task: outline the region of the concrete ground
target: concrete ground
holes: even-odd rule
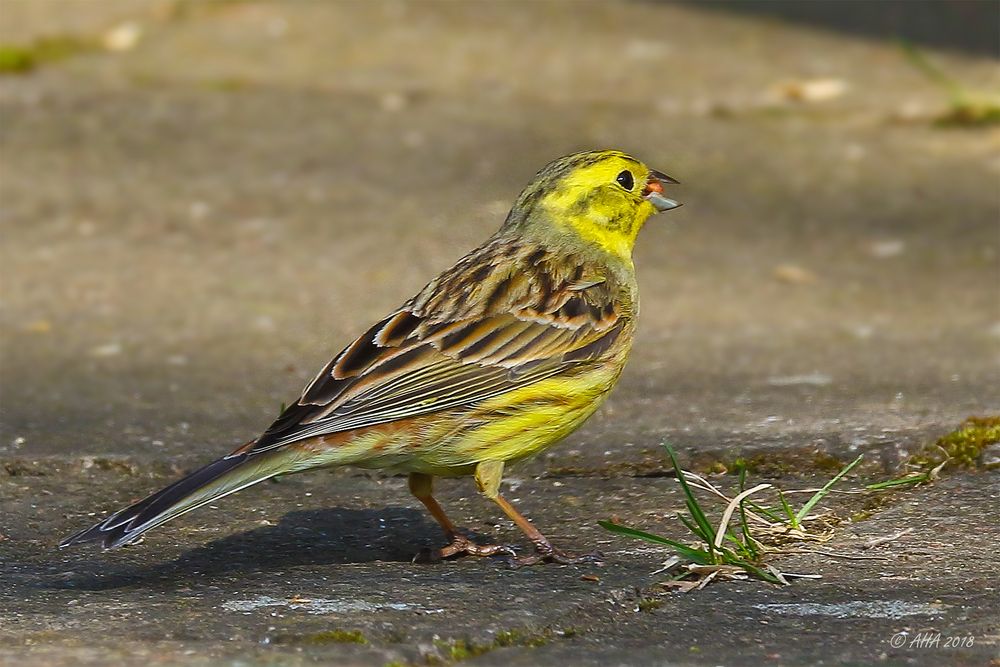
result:
[[[852,495],[831,504],[843,522],[823,551],[784,557],[781,568],[824,575],[783,588],[755,582],[723,582],[686,595],[661,591],[656,571],[669,552],[605,534],[595,521],[610,516],[684,540],[674,515],[684,507],[659,445],[668,440],[690,466],[707,471],[743,455],[760,463],[753,479],[793,488],[814,485],[860,452],[867,458],[845,489],[893,476],[906,456],[973,414],[1000,414],[1000,135],[995,127],[944,128],[933,123],[949,101],[891,42],[689,5],[616,3],[48,2],[2,0],[0,44],[37,48],[46,35],[74,43],[68,53],[0,83],[0,664],[424,664],[695,664],[987,664],[998,657],[997,475],[967,471],[860,511]],[[512,473],[510,494],[560,545],[603,550],[607,564],[511,570],[491,559],[413,566],[412,554],[442,538],[396,478],[340,470],[282,479],[185,517],[122,552],[55,551],[61,537],[255,435],[339,347],[492,232],[519,190],[547,160],[575,150],[614,145],[681,179],[674,193],[686,207],[650,222],[636,250],[644,308],[633,359],[612,399],[578,434]],[[443,499],[457,519],[487,538],[518,541],[516,530],[460,480],[442,484]],[[1000,73],[993,58],[930,49],[926,55],[972,90],[997,91]],[[937,645],[911,644],[921,633],[942,634]]]

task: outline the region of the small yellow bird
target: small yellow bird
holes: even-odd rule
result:
[[[536,554],[513,560],[517,564],[581,561],[555,547],[498,492],[505,465],[543,451],[579,427],[597,408],[619,379],[631,347],[638,307],[638,290],[631,253],[639,230],[651,215],[680,205],[664,196],[664,185],[678,182],[622,152],[605,150],[573,154],[548,164],[519,196],[499,231],[340,352],[261,436],[182,479],[63,541],[61,547],[98,540],[106,550],[132,542],[145,532],[194,509],[272,477],[322,467],[349,465],[408,472],[410,489],[444,529],[450,541],[436,556],[514,554],[508,546],[476,544],[459,532],[432,495],[432,477],[473,475],[481,493],[498,504],[535,545]]]

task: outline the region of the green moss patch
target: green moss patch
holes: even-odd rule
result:
[[[73,36],[52,36],[39,38],[26,45],[0,44],[0,75],[26,74],[43,65],[59,61],[77,55],[98,50],[100,45],[94,40]]]
[[[440,640],[435,643],[446,659],[453,662],[458,662],[474,658],[494,650],[507,647],[527,647],[532,648],[542,646],[549,643],[556,637],[557,633],[548,628],[538,631],[529,631],[514,629],[497,632],[492,642],[484,643],[479,643],[463,638],[448,640]],[[576,630],[569,629],[558,632],[561,637],[570,637],[577,634]]]
[[[925,447],[919,452],[910,457],[908,463],[925,468],[933,468],[948,460],[949,465],[973,469],[995,469],[997,464],[983,462],[983,455],[987,447],[1000,442],[1000,416],[973,416],[968,418],[955,430],[939,438],[933,443]]]
[[[352,630],[333,629],[306,635],[277,635],[272,642],[276,644],[302,644],[313,645],[336,644],[361,644],[365,645],[369,643],[366,637],[360,631]]]

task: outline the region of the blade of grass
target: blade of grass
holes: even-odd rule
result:
[[[952,99],[953,103],[964,103],[968,96],[965,90],[960,84],[927,58],[925,54],[906,41],[901,41],[900,45],[903,52],[912,65],[923,73],[926,77],[939,85],[946,90]]]
[[[691,487],[696,490],[707,491],[727,504],[732,500],[704,478],[690,471],[684,470],[685,477]],[[763,517],[749,511],[746,513],[748,518],[761,524],[772,528],[774,520],[769,521]],[[753,503],[748,503],[749,507]],[[782,520],[778,519],[779,523]]]
[[[928,473],[924,473],[872,484],[866,486],[866,490],[880,490],[900,487],[914,485],[928,481],[929,477]]]
[[[736,555],[735,553],[728,549],[723,549],[722,552],[724,564],[736,566],[761,579],[773,583],[781,584],[781,581],[765,570]]]
[[[739,493],[729,504],[726,508],[720,521],[719,526],[715,534],[714,546],[718,549],[721,545],[723,537],[728,531],[728,525],[734,512],[745,498],[750,495],[757,492],[771,487],[773,485],[767,484],[760,484],[750,489]]]
[[[682,515],[678,515],[678,518],[690,532],[704,541],[710,547],[713,540],[701,533],[701,528],[690,519]]]
[[[755,541],[750,534],[745,506],[746,502],[746,497],[739,499],[740,525],[744,546],[754,560],[759,559],[759,553]],[[746,472],[746,467],[742,465],[739,468],[739,490],[741,494],[745,488]]]
[[[747,548],[745,544],[730,530],[726,533],[725,541],[738,557],[751,562],[757,560],[757,558],[753,551]]]
[[[675,471],[676,477],[682,488],[685,497],[685,501],[688,509],[695,521],[701,529],[701,532],[710,546],[714,542],[715,534],[712,527],[696,499],[690,487],[671,447],[664,442],[667,452]]]
[[[782,584],[783,582],[768,572],[745,561],[739,560],[732,563],[737,565],[757,577],[765,581],[776,584]]]
[[[746,501],[746,505],[775,523],[784,523],[784,519],[778,514],[770,509],[757,504],[752,501]]]
[[[654,543],[671,547],[690,560],[702,565],[711,565],[711,555],[705,550],[693,548],[679,542],[657,535],[625,526],[609,521],[598,521],[599,525],[609,531]]]
[[[806,517],[811,509],[824,497],[828,494],[831,488],[851,470],[863,460],[864,455],[860,454],[856,459],[846,466],[828,482],[802,506],[796,515],[796,522],[800,524],[802,520]]]
[[[795,513],[787,501],[783,492],[779,489],[778,491],[779,499],[788,518],[788,524],[794,529],[799,529],[799,523]]]

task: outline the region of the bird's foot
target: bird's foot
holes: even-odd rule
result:
[[[431,563],[450,558],[468,555],[483,557],[499,555],[506,555],[516,559],[516,554],[512,547],[497,544],[479,545],[463,535],[456,535],[449,545],[436,550],[424,549],[414,557],[413,562],[418,563]]]
[[[536,543],[536,554],[529,556],[516,557],[511,560],[510,565],[515,568],[545,563],[551,563],[567,565],[588,563],[601,564],[604,560],[603,555],[597,551],[587,554],[578,555],[566,552],[556,548],[547,542],[542,543]]]

